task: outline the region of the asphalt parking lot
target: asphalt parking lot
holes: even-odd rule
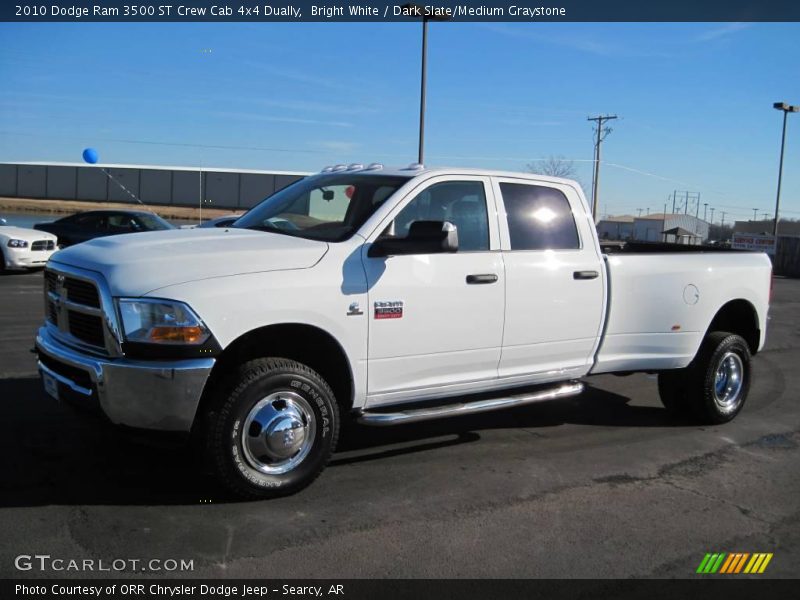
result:
[[[655,378],[644,375],[590,377],[588,390],[576,399],[530,406],[510,411],[388,429],[353,428],[319,481],[296,496],[270,502],[225,503],[197,470],[189,450],[140,444],[48,398],[40,389],[30,348],[42,314],[41,273],[0,276],[0,577],[105,574],[18,572],[13,559],[20,554],[47,554],[68,559],[169,558],[194,560],[194,571],[172,576],[301,578],[444,577],[692,577],[705,552],[772,552],[774,557],[763,577],[798,577],[800,571],[800,280],[775,280],[767,349],[754,360],[755,378],[748,403],[735,422],[714,428],[672,421],[657,399]]]

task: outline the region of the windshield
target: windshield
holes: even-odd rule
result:
[[[270,196],[235,222],[234,227],[269,231],[323,241],[342,241],[348,238],[395,192],[408,181],[407,177],[375,175],[361,175],[350,173],[335,173],[328,175],[310,177],[296,182]]]
[[[140,220],[147,230],[152,231],[174,229],[175,227],[158,215],[149,213],[141,213],[136,216]]]

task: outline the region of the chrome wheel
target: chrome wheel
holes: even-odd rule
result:
[[[265,474],[276,475],[286,473],[299,465],[307,456],[313,445],[316,434],[316,424],[312,408],[306,399],[291,391],[282,391],[273,393],[257,402],[249,412],[244,424],[241,435],[242,446],[245,458],[252,467]]]
[[[744,369],[742,361],[739,355],[733,352],[727,352],[721,359],[716,370],[714,384],[714,400],[722,412],[729,412],[735,409],[740,400],[744,382]]]

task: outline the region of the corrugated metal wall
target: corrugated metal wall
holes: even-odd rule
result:
[[[204,208],[248,209],[272,193],[303,177],[301,173],[244,172],[209,170],[175,169],[139,166],[106,168],[108,174],[120,184],[115,183],[97,166],[7,164],[0,164],[0,196],[39,199],[54,199],[108,202],[136,202],[119,186],[122,185],[146,204],[198,206],[202,194]]]

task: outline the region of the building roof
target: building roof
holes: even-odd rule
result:
[[[774,227],[774,223],[772,219],[767,220],[749,221],[735,221],[733,230],[737,233],[748,233],[752,234],[759,233],[765,233],[772,234]],[[791,221],[781,220],[779,223],[779,235],[785,235],[796,236],[800,235],[800,222],[796,221]]]
[[[633,223],[635,218],[631,215],[622,215],[618,216],[607,216],[601,219],[600,222],[621,223]]]

